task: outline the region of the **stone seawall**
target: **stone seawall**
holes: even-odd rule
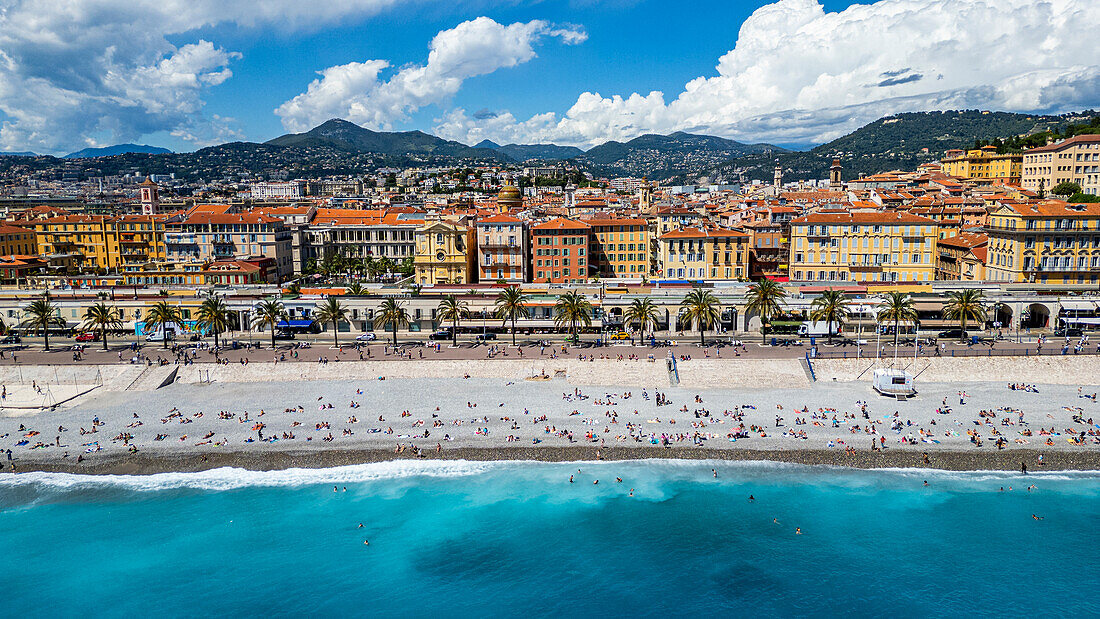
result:
[[[918,382],[948,383],[953,382],[1010,382],[1044,384],[1081,385],[1100,385],[1100,359],[1094,356],[1076,356],[939,358],[899,359],[895,366],[891,360],[820,359],[813,362],[818,381],[871,381],[874,368],[891,366],[906,369],[916,375]]]

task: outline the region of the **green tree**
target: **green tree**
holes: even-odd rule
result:
[[[717,325],[721,316],[721,306],[716,296],[709,290],[701,288],[694,288],[681,300],[679,313],[680,317],[697,326],[700,334],[700,346],[705,345],[705,330],[712,325]]]
[[[121,329],[122,323],[120,312],[116,307],[107,305],[106,303],[98,302],[87,309],[83,317],[84,327],[93,330],[99,330],[101,334],[104,351],[108,350],[107,335],[108,329]]]
[[[182,320],[182,315],[180,309],[166,301],[159,301],[151,307],[145,321],[146,326],[151,327],[154,331],[158,328],[162,329],[163,338],[162,343],[164,349],[167,349],[168,333],[168,326],[172,324],[179,324]]]
[[[440,321],[452,320],[452,342],[453,346],[457,346],[457,335],[459,320],[469,315],[468,306],[466,301],[458,299],[453,295],[448,295],[440,301],[437,311]]]
[[[526,318],[530,316],[530,311],[526,305],[528,299],[519,286],[510,286],[501,290],[497,297],[495,304],[495,316],[505,322],[510,321],[513,347],[516,345],[516,329],[515,325],[517,318]]]
[[[593,307],[586,297],[574,291],[569,291],[559,296],[554,308],[554,315],[555,324],[559,326],[568,326],[574,341],[579,341],[578,325],[591,327],[591,314]]]
[[[644,338],[647,327],[651,327],[655,330],[659,316],[659,312],[653,301],[649,297],[638,299],[634,299],[626,309],[623,314],[623,319],[628,328],[637,325],[641,337]]]
[[[762,343],[766,338],[766,332],[768,324],[782,313],[782,307],[786,301],[786,292],[775,280],[764,279],[751,285],[748,290],[747,297],[746,314],[758,314],[761,318]]]
[[[383,301],[378,310],[378,320],[384,325],[389,325],[393,333],[393,345],[398,346],[397,334],[398,328],[409,325],[409,315],[403,304],[395,298],[391,297]]]
[[[215,341],[215,348],[219,348],[219,334],[229,330],[229,310],[227,305],[221,297],[212,295],[203,300],[197,312],[198,324],[200,328],[207,329],[213,333]]]
[[[827,340],[831,343],[833,339],[833,326],[835,322],[838,332],[849,316],[848,306],[849,302],[844,292],[830,288],[824,292],[811,303],[810,317],[811,321],[822,321],[826,323],[827,333]]]
[[[289,318],[288,312],[280,301],[272,299],[261,301],[253,310],[253,323],[259,330],[266,326],[270,329],[272,350],[276,350],[277,348],[275,336],[277,325]]]
[[[358,282],[353,282],[346,290],[346,294],[349,296],[365,296],[367,293],[366,289]]]
[[[323,324],[330,323],[333,325],[334,347],[339,349],[338,338],[338,326],[339,322],[347,322],[349,313],[348,309],[343,306],[335,296],[329,295],[324,302],[316,306],[315,320]]]
[[[966,327],[970,320],[981,321],[986,320],[986,310],[983,304],[984,292],[978,289],[965,289],[960,291],[954,291],[947,293],[948,300],[943,309],[944,317],[950,320],[959,320],[962,333],[959,340],[966,342]]]
[[[44,336],[44,347],[47,352],[50,350],[49,345],[49,326],[59,324],[61,320],[57,306],[53,305],[49,298],[48,293],[45,293],[42,297],[29,304],[25,311],[28,316],[24,324],[34,332],[36,332],[41,329]]]
[[[1062,181],[1051,190],[1052,194],[1066,197],[1071,196],[1082,191],[1081,187],[1078,183],[1069,181]]]
[[[893,322],[895,332],[894,343],[895,349],[898,345],[899,326],[902,322],[915,324],[918,317],[912,298],[908,295],[897,291],[888,292],[883,305],[876,318],[879,323],[888,322]]]

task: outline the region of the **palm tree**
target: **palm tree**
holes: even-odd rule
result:
[[[163,348],[167,349],[168,333],[168,325],[173,324],[179,324],[182,320],[182,316],[179,308],[166,301],[159,301],[151,307],[144,323],[155,330],[161,328],[163,335]]]
[[[647,326],[651,326],[655,330],[657,321],[659,317],[659,312],[656,306],[650,298],[646,297],[641,299],[634,299],[623,313],[623,318],[625,325],[629,328],[633,325],[637,324],[643,339]]]
[[[579,323],[586,327],[591,326],[591,314],[593,307],[586,297],[574,291],[570,291],[559,296],[554,308],[555,318],[555,324],[559,326],[568,325],[574,340],[579,341],[577,329]]]
[[[85,327],[95,330],[99,330],[102,337],[104,350],[108,351],[107,336],[107,329],[121,329],[122,325],[120,313],[116,307],[108,305],[102,302],[98,302],[87,309],[83,317]]]
[[[259,330],[266,326],[270,328],[271,336],[272,349],[276,350],[275,332],[278,324],[288,319],[288,314],[283,304],[277,300],[271,299],[260,302],[254,309],[253,323]]]
[[[49,336],[48,331],[50,326],[59,323],[61,319],[58,314],[58,308],[52,304],[47,292],[41,298],[36,300],[29,304],[25,311],[29,316],[25,323],[25,325],[35,331],[42,329],[44,336],[44,346],[46,351],[49,352]]]
[[[201,303],[197,313],[199,327],[210,330],[214,335],[216,349],[219,345],[219,335],[221,332],[228,331],[229,325],[228,319],[229,315],[229,311],[228,307],[222,298],[212,294]]]
[[[761,318],[762,343],[766,338],[766,329],[771,320],[780,315],[787,296],[786,292],[775,280],[764,279],[749,286],[747,298],[746,314],[758,314]]]
[[[911,322],[915,324],[918,317],[912,298],[908,295],[897,291],[887,293],[884,305],[877,315],[878,323],[893,321],[895,333],[894,344],[896,350],[898,345],[899,327],[900,322]]]
[[[334,346],[339,350],[338,339],[338,322],[347,322],[349,313],[348,309],[342,306],[337,298],[330,295],[326,299],[322,304],[318,305],[316,309],[315,320],[323,324],[332,322],[334,331]]]
[[[844,291],[830,288],[825,291],[811,303],[810,320],[815,321],[822,321],[826,323],[827,333],[827,339],[831,344],[834,334],[833,325],[836,325],[838,331],[848,317],[848,302]]]
[[[398,328],[409,324],[409,314],[401,302],[394,298],[390,297],[383,301],[379,308],[378,315],[378,320],[384,325],[390,325],[392,329],[394,346],[397,346],[397,332]]]
[[[453,346],[457,346],[457,332],[459,320],[469,315],[468,306],[466,301],[457,299],[454,295],[448,295],[440,301],[438,308],[438,315],[442,321],[448,320],[452,321],[452,342]]]
[[[512,346],[516,346],[516,331],[515,324],[517,318],[526,318],[530,316],[530,312],[526,305],[528,299],[519,286],[510,286],[505,288],[498,294],[495,305],[495,315],[503,321],[511,321]]]
[[[365,296],[367,293],[366,289],[358,282],[354,282],[347,288],[345,293],[349,296]]]
[[[948,292],[948,301],[943,310],[945,319],[960,321],[961,333],[960,340],[966,342],[966,328],[969,320],[982,321],[986,320],[986,310],[982,302],[984,295],[983,291],[976,289],[967,289],[959,291]]]
[[[700,336],[700,346],[705,345],[704,333],[708,326],[717,324],[721,317],[720,303],[711,291],[696,287],[685,296],[680,305],[680,317],[698,325]]]

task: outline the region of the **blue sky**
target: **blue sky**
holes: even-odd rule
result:
[[[436,2],[428,0],[332,0],[322,5],[285,0],[256,3],[233,0],[94,0],[70,9],[44,0],[10,0],[14,6],[0,18],[0,56],[14,60],[0,70],[0,151],[66,152],[87,146],[136,141],[183,151],[235,139],[261,141],[338,116],[378,130],[418,129],[471,144],[485,137],[501,142],[554,142],[585,147],[610,139],[628,139],[642,133],[686,130],[747,140],[800,145],[821,143],[886,114],[912,110],[972,108],[1048,112],[1095,107],[1100,91],[1100,57],[1073,29],[1073,23],[1100,23],[1100,1],[1083,0],[894,0],[857,4],[839,0],[713,1],[601,0]]]

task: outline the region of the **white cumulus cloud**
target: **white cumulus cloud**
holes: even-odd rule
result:
[[[577,27],[554,27],[542,20],[503,25],[487,17],[479,17],[438,33],[430,43],[426,64],[402,67],[386,80],[380,74],[391,66],[386,60],[369,60],[330,67],[318,72],[321,76],[309,84],[305,92],[282,104],[275,111],[289,131],[303,131],[332,118],[339,117],[371,128],[386,129],[427,105],[443,103],[455,95],[467,79],[528,62],[536,56],[534,47],[543,37],[555,37],[567,44],[577,44],[587,39],[584,31]]]
[[[137,139],[144,134],[167,130],[174,135],[195,137],[195,143],[206,143],[207,137],[238,135],[230,119],[203,117],[203,91],[232,77],[230,65],[239,55],[201,38],[175,45],[167,39],[219,24],[275,27],[287,30],[314,29],[348,15],[369,16],[396,4],[398,0],[332,0],[310,4],[297,0],[35,0],[0,0],[0,150],[29,150],[52,153]]]
[[[437,134],[470,143],[476,139],[545,141],[588,146],[610,139],[628,139],[644,133],[686,130],[739,138],[794,142],[824,142],[882,116],[903,111],[970,108],[1031,112],[1057,112],[1100,104],[1100,55],[1086,29],[1100,22],[1100,3],[1096,0],[885,0],[869,5],[854,5],[840,12],[826,12],[818,0],[780,0],[757,9],[741,26],[732,49],[719,59],[714,74],[693,79],[670,101],[661,91],[623,96],[584,92],[565,114],[548,113],[506,125],[506,111],[486,120],[468,117],[463,110],[453,110],[437,121]]]

